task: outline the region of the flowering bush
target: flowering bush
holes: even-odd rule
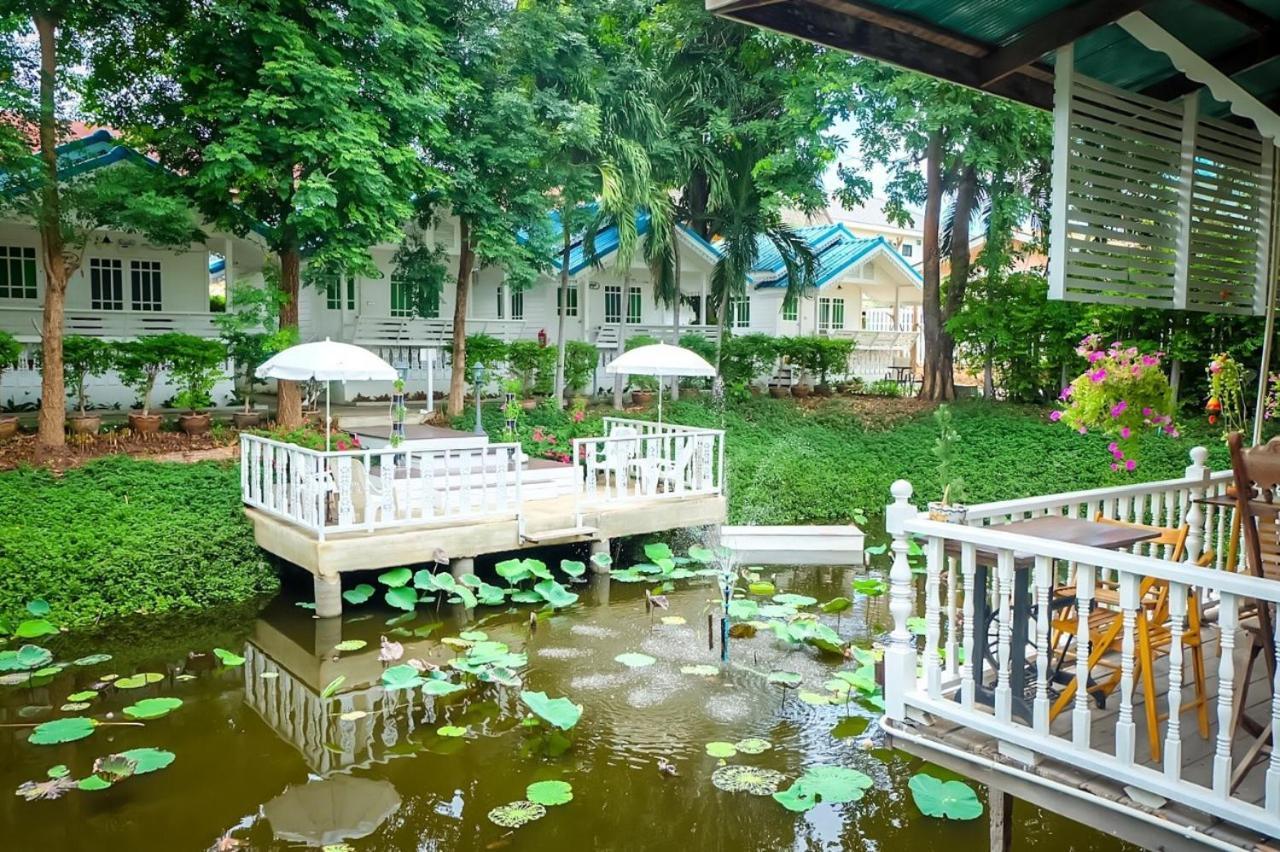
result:
[[[1137,465],[1137,450],[1141,438],[1150,432],[1177,437],[1178,432],[1173,420],[1172,390],[1161,366],[1161,354],[1140,353],[1137,348],[1116,341],[1104,349],[1099,335],[1090,335],[1082,340],[1076,351],[1088,361],[1088,368],[1061,391],[1062,409],[1052,412],[1049,419],[1062,422],[1084,434],[1092,430],[1101,432],[1113,439],[1108,446],[1112,470],[1133,471]]]
[[[1247,425],[1247,414],[1244,401],[1244,370],[1241,364],[1226,353],[1219,353],[1211,359],[1206,369],[1210,383],[1210,397],[1206,405],[1209,424],[1216,424],[1221,418],[1224,436],[1233,431],[1244,431]]]

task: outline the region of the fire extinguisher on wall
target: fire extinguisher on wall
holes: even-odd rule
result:
[[[540,329],[537,335],[537,339],[540,347],[545,348],[548,343],[548,337],[545,329]]]

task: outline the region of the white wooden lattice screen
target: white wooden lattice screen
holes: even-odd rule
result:
[[[1071,48],[1063,48],[1057,56],[1054,119],[1053,201],[1050,241],[1050,296],[1064,300],[1243,314],[1264,312],[1275,222],[1276,148],[1252,129],[1199,116],[1197,95],[1169,104],[1111,87],[1074,73]]]

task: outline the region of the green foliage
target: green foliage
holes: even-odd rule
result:
[[[566,342],[565,366],[565,386],[571,394],[579,394],[588,389],[593,373],[599,359],[599,352],[594,345],[583,341],[575,341]],[[551,369],[555,369],[553,360]]]
[[[508,345],[498,338],[484,334],[467,335],[465,361],[469,382],[472,371],[477,364],[482,365],[488,372],[497,368],[508,359]],[[451,345],[448,350],[452,352]]]
[[[877,396],[893,398],[900,398],[903,394],[902,386],[897,382],[891,379],[881,379],[873,382],[866,388],[866,393],[873,396]]]
[[[116,343],[114,351],[114,365],[122,383],[137,393],[142,414],[149,414],[151,394],[159,374],[169,360],[169,339],[171,334],[137,338]]]
[[[213,403],[211,391],[222,374],[222,368],[227,352],[219,341],[202,338],[186,334],[174,333],[167,336],[166,344],[170,372],[179,389],[175,399],[175,406],[193,411],[210,407]]]
[[[13,335],[5,331],[0,331],[0,377],[8,369],[16,365],[22,353],[22,346]]]
[[[642,391],[652,392],[658,390],[658,378],[651,376],[634,375],[628,377],[629,386]],[[643,346],[654,345],[660,342],[656,337],[644,334],[637,334],[626,339],[624,346],[624,351],[629,351]]]
[[[252,529],[241,509],[238,467],[213,464],[165,464],[114,457],[92,462],[59,475],[40,470],[17,470],[0,474],[0,504],[24,507],[21,524],[0,525],[0,620],[19,621],[27,602],[39,596],[50,602],[56,623],[71,626],[137,613],[200,608],[243,600],[276,589],[278,580],[253,541]]]
[[[113,365],[112,344],[100,338],[76,335],[69,335],[63,338],[63,371],[64,379],[76,401],[76,409],[83,415],[90,403],[84,387],[87,378],[107,372]]]
[[[727,336],[722,345],[720,365],[721,376],[728,385],[749,385],[761,377],[771,373],[779,356],[778,338],[761,333],[738,336]]]
[[[545,395],[551,392],[554,377],[556,350],[539,344],[537,340],[518,340],[506,345],[506,360],[515,377],[519,379],[522,393],[527,396],[536,393]],[[472,349],[468,343],[468,355]]]
[[[445,245],[426,241],[421,229],[411,229],[399,246],[392,259],[395,279],[403,286],[407,302],[402,306],[415,317],[434,318],[439,315],[441,296],[448,272],[449,258]]]
[[[678,342],[679,346],[694,352],[700,356],[710,364],[715,366],[717,355],[717,347],[714,341],[702,334],[694,333],[689,333],[681,336]],[[680,383],[682,387],[707,387],[711,380],[704,378],[691,378],[682,379]]]
[[[938,434],[930,450],[938,462],[938,474],[944,485],[942,496],[942,503],[949,506],[952,501],[962,504],[965,498],[963,480],[955,472],[956,453],[960,436],[955,428],[950,405],[941,405],[934,412],[933,417],[938,429]]]
[[[278,269],[269,265],[264,275],[264,286],[255,286],[246,282],[237,282],[232,289],[234,310],[214,317],[213,321],[234,365],[246,411],[251,410],[255,386],[261,382],[254,374],[255,370],[273,355],[297,342],[297,329],[280,327],[280,311],[286,300],[284,292],[280,289]]]

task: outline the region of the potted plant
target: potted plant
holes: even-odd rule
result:
[[[174,333],[172,337],[172,350],[170,356],[170,373],[180,389],[175,398],[175,406],[186,411],[178,417],[180,428],[189,436],[206,433],[211,427],[212,418],[206,409],[213,405],[212,390],[222,373],[222,366],[227,353],[219,341],[201,338],[191,335]]]
[[[99,338],[76,335],[69,335],[63,339],[63,365],[64,379],[76,401],[75,413],[67,418],[68,427],[73,434],[84,435],[96,434],[101,429],[101,416],[88,413],[89,401],[84,385],[90,376],[103,375],[112,365],[112,345]]]
[[[1210,395],[1206,408],[1208,422],[1213,426],[1221,418],[1224,437],[1233,431],[1245,431],[1248,424],[1247,412],[1244,397],[1245,371],[1242,365],[1227,353],[1219,353],[1211,359],[1206,369],[1210,385]]]
[[[632,395],[632,404],[638,406],[648,406],[653,402],[658,386],[658,379],[651,376],[631,375],[628,380]],[[627,339],[624,345],[624,351],[629,351],[643,346],[654,345],[660,342],[656,337],[643,334],[639,334]]]
[[[813,390],[818,396],[829,397],[834,393],[828,376],[833,372],[847,370],[850,357],[854,348],[854,342],[850,340],[827,338],[814,338],[811,344],[813,352],[812,360],[820,381]]]
[[[123,384],[133,390],[138,396],[139,410],[130,412],[128,416],[129,427],[135,434],[147,435],[159,431],[162,421],[162,416],[150,412],[151,398],[157,378],[169,360],[173,344],[171,333],[116,343],[114,357],[117,372]]]
[[[1151,433],[1176,437],[1179,433],[1173,418],[1173,392],[1162,367],[1160,353],[1142,353],[1136,348],[1117,341],[1105,348],[1100,335],[1094,334],[1084,338],[1075,351],[1088,362],[1086,370],[1061,391],[1060,397],[1063,407],[1050,413],[1050,420],[1064,423],[1082,434],[1097,430],[1113,439],[1107,446],[1112,471],[1134,472],[1141,441]]]
[[[8,368],[16,365],[22,353],[22,345],[9,333],[0,330],[0,380]],[[18,427],[18,419],[13,416],[0,415],[0,440],[5,440],[16,434]]]
[[[940,405],[933,415],[939,431],[932,449],[943,488],[942,500],[928,502],[928,513],[931,520],[962,524],[967,518],[967,507],[960,502],[965,498],[963,481],[954,471],[956,447],[959,437],[953,426],[952,414],[949,405]]]
[[[232,289],[233,310],[216,316],[213,321],[233,363],[233,373],[237,386],[237,398],[242,404],[241,410],[233,413],[233,421],[237,429],[248,429],[260,426],[264,418],[262,412],[255,410],[255,391],[260,382],[254,374],[258,367],[274,354],[296,343],[296,330],[279,328],[279,311],[284,299],[283,293],[270,277],[263,287],[240,282]]]

